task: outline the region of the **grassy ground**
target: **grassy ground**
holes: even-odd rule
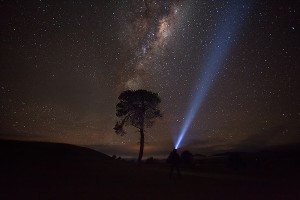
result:
[[[0,144],[1,157],[0,164],[0,199],[241,199],[300,199],[300,187],[299,174],[296,168],[291,168],[286,171],[282,168],[263,169],[257,170],[247,168],[237,171],[207,165],[204,167],[197,167],[193,169],[181,169],[182,177],[178,178],[175,176],[170,179],[168,166],[164,164],[145,164],[139,165],[122,161],[113,160],[103,154],[98,153],[90,150],[69,145],[65,145],[42,143],[32,143],[12,142],[2,141]]]

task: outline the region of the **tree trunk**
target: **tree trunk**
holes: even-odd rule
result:
[[[140,137],[141,135],[140,140],[140,149],[138,158],[138,162],[141,163],[143,155],[144,143],[144,131],[143,126],[140,130]]]
[[[144,146],[144,128],[145,108],[144,98],[142,95],[142,103],[141,101],[142,105],[141,117],[140,126],[140,148],[138,160],[138,163],[141,163],[142,161]]]

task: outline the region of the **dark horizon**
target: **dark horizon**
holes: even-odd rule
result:
[[[252,146],[244,147],[238,147],[227,149],[223,149],[221,150],[217,148],[215,149],[204,149],[197,147],[193,147],[179,148],[178,151],[180,154],[185,151],[189,151],[194,155],[202,155],[210,157],[215,155],[233,152],[238,153],[255,153],[253,154],[265,152],[282,153],[300,153],[300,142],[296,142],[286,145],[277,145],[265,147],[256,148]],[[111,157],[113,156],[120,157],[124,159],[137,160],[138,154],[139,145],[137,144],[133,149],[132,146],[134,145],[128,145],[130,150],[129,151],[127,146],[121,145],[75,145],[75,146],[88,148],[107,155]],[[149,151],[149,147],[146,146],[144,155],[143,160],[145,160],[151,157],[155,159],[166,159],[174,147],[170,148],[169,151],[164,148],[156,148],[152,151]],[[49,144],[60,144],[65,145],[63,144],[70,145],[67,143],[54,142],[44,141],[22,140],[9,139],[0,139],[1,142],[24,142],[33,143],[31,142],[37,143],[44,144],[42,143]]]

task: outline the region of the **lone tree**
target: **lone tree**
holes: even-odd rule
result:
[[[129,90],[122,92],[118,98],[120,102],[116,106],[116,116],[120,118],[120,120],[116,122],[114,129],[116,133],[122,136],[126,133],[123,126],[131,125],[139,129],[140,137],[140,149],[138,158],[138,162],[141,162],[143,156],[144,144],[144,131],[145,127],[150,128],[153,124],[155,118],[162,117],[161,113],[159,109],[159,104],[161,100],[157,93],[155,93],[145,90]]]

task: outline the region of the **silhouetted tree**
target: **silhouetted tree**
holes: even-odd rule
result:
[[[186,165],[187,166],[192,166],[193,162],[193,154],[189,151],[183,151],[181,155],[181,160],[182,164]]]
[[[150,127],[154,124],[154,119],[162,116],[159,108],[159,104],[161,100],[157,93],[155,93],[145,90],[129,90],[122,92],[118,98],[120,102],[116,106],[116,111],[117,109],[116,116],[121,118],[116,124],[114,128],[116,134],[123,135],[127,133],[124,130],[124,125],[131,125],[139,129],[140,137],[140,149],[138,158],[138,162],[141,162],[143,154],[144,144],[144,131],[145,127]]]
[[[147,158],[145,163],[148,164],[153,164],[158,161],[152,157],[148,157],[150,158]]]

